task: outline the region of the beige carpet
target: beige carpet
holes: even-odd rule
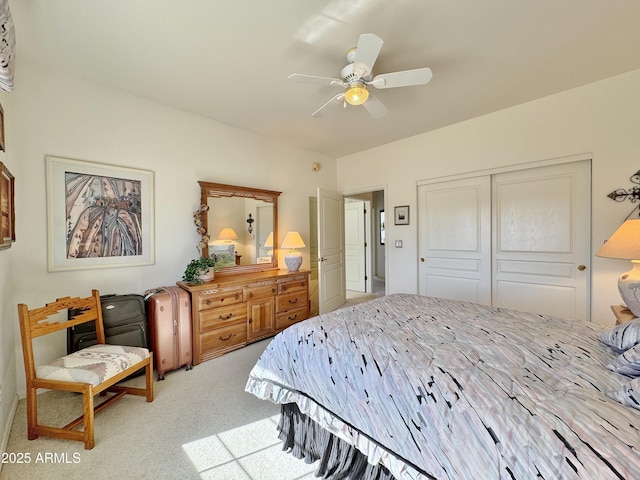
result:
[[[96,416],[95,427],[96,446],[91,450],[85,450],[82,443],[41,437],[32,441],[26,439],[26,414],[24,400],[20,400],[6,451],[30,457],[29,464],[3,464],[0,473],[1,480],[145,479],[247,479],[260,480],[273,478],[277,480],[311,478],[314,468],[282,452],[275,428],[280,407],[243,392],[250,369],[270,340],[265,340],[196,366],[192,371],[180,370],[168,373],[163,381],[155,382],[155,401],[149,404],[141,397],[126,396]],[[75,418],[81,410],[80,395],[57,392],[46,392],[40,396],[41,418],[53,416],[61,422]],[[143,382],[142,376],[131,382]]]

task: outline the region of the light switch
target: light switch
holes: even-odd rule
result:
[[[395,247],[398,248],[402,248],[403,246],[403,241],[401,240],[396,240],[395,243]]]

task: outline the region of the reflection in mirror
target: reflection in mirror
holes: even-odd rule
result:
[[[207,229],[203,236],[202,254],[206,256],[214,253],[225,262],[220,274],[251,272],[277,268],[277,257],[274,252],[277,247],[277,200],[280,192],[199,181],[201,192],[201,203],[209,208],[201,214],[202,226]]]
[[[208,197],[209,208],[207,229],[210,236],[209,245],[209,253],[224,254],[231,254],[231,261],[227,260],[232,265],[249,265],[261,263],[272,263],[273,245],[267,247],[267,239],[273,230],[273,205],[259,200],[238,197],[222,198]]]

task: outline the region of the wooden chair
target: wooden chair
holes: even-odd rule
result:
[[[40,435],[82,441],[86,449],[92,449],[94,445],[94,414],[127,394],[146,396],[147,403],[153,401],[153,367],[152,354],[147,348],[110,345],[106,345],[99,291],[93,289],[91,298],[61,298],[40,308],[29,309],[24,303],[18,305],[26,378],[26,390],[28,437],[31,441]],[[51,333],[90,321],[95,322],[98,344],[67,355],[45,365],[36,367],[34,362],[33,339]],[[37,393],[38,388],[82,393],[83,399],[83,414],[62,428],[38,424]],[[146,369],[146,388],[138,388],[115,385],[142,368]],[[106,395],[106,391],[114,394],[98,405],[94,407],[94,395],[99,394]],[[75,430],[83,424],[84,430]],[[61,311],[68,314],[61,318]]]

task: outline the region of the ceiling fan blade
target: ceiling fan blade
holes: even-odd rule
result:
[[[430,81],[433,75],[430,68],[422,68],[377,75],[370,83],[375,87],[379,89],[401,87],[426,84]]]
[[[341,101],[344,97],[344,92],[342,92],[333,97],[319,108],[312,114],[312,117],[317,117],[315,118],[322,116],[322,110],[326,107],[335,102],[336,104]]]
[[[325,77],[314,76],[299,74],[292,74],[288,76],[288,79],[296,83],[309,83],[326,85],[337,86],[343,86],[344,82],[340,79]]]
[[[358,76],[363,77],[370,74],[379,54],[384,42],[381,38],[374,34],[361,34],[356,48],[356,52],[354,62],[354,71]]]
[[[381,101],[377,97],[370,95],[367,101],[363,105],[370,115],[375,119],[381,118],[386,115],[388,111]]]

